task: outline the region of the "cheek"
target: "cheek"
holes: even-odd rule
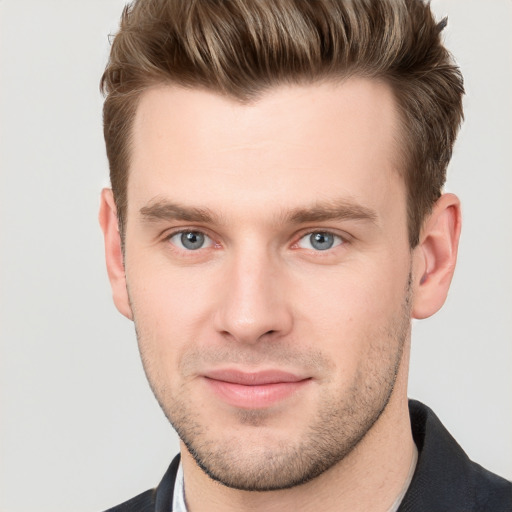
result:
[[[327,274],[312,273],[302,278],[296,296],[302,297],[300,309],[296,310],[296,325],[300,337],[307,337],[318,340],[322,349],[337,354],[340,361],[347,361],[357,357],[367,350],[367,346],[375,337],[382,337],[383,333],[388,331],[402,311],[407,289],[407,263],[397,266],[389,265],[386,273],[384,264],[372,265],[356,265],[334,269]]]
[[[201,273],[190,270],[177,269],[165,264],[133,265],[134,271],[130,273],[130,268],[127,264],[127,282],[140,343],[163,362],[169,360],[169,355],[181,352],[193,341],[201,338],[211,314],[213,282]],[[205,285],[211,283],[210,287]]]

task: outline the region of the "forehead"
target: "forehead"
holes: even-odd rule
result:
[[[381,199],[389,187],[401,186],[397,165],[396,137],[399,122],[392,93],[388,86],[377,81],[353,78],[340,83],[327,83],[302,86],[284,86],[273,89],[254,102],[246,104],[207,91],[168,86],[150,89],[142,95],[134,122],[128,188],[128,207],[140,208],[146,202],[162,196],[181,202],[214,208],[232,206],[225,201],[270,208],[274,205],[293,207],[302,201],[337,199],[341,197],[369,201]]]

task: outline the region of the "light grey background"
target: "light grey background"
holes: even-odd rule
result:
[[[156,404],[141,369],[132,324],[119,315],[112,304],[104,266],[102,240],[96,218],[101,187],[108,183],[101,127],[101,104],[98,82],[108,54],[107,33],[115,31],[123,0],[0,0],[0,231],[0,509],[4,512],[74,512],[101,510],[156,485],[178,448],[177,439]],[[464,203],[464,227],[458,268],[447,305],[436,317],[414,324],[410,395],[431,405],[473,460],[512,479],[512,151],[512,64],[512,0],[433,0],[433,7],[440,16],[449,15],[446,41],[462,67],[467,84],[466,119],[450,169],[449,190],[458,193]]]

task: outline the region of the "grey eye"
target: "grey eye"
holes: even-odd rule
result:
[[[175,245],[181,249],[192,251],[208,247],[212,245],[212,240],[208,236],[201,232],[197,231],[184,231],[175,234],[169,239],[171,243]]]
[[[193,250],[198,249],[202,247],[204,243],[204,236],[202,233],[194,232],[188,232],[182,233],[180,239],[183,246],[188,249]]]
[[[309,233],[300,239],[298,243],[299,247],[307,249],[312,249],[318,251],[324,251],[330,249],[343,243],[342,239],[338,236],[328,232],[323,232],[319,231],[317,232]]]

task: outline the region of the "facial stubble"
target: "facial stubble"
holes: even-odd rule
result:
[[[273,410],[238,410],[235,415],[239,433],[243,430],[243,435],[227,435],[220,439],[211,437],[209,426],[188,398],[185,385],[179,390],[172,390],[166,385],[165,376],[155,371],[150,352],[136,321],[136,332],[144,368],[153,392],[163,411],[199,467],[212,479],[230,488],[248,491],[267,491],[291,488],[305,483],[317,477],[347,457],[364,438],[384,412],[393,393],[405,346],[410,336],[410,315],[412,298],[410,273],[402,305],[386,326],[379,330],[368,345],[367,357],[363,358],[352,385],[341,395],[332,392],[322,393],[317,410],[301,440],[292,445],[287,438],[278,439],[264,429],[272,418]],[[298,354],[285,347],[281,349],[273,343],[268,351],[246,354],[222,351],[210,354],[208,358],[221,362],[258,364],[258,360],[275,363],[296,361],[303,367],[328,369],[332,365],[319,350],[311,350]],[[189,361],[200,356],[204,362],[205,354],[191,352],[188,356]],[[260,440],[256,447],[246,441]]]

